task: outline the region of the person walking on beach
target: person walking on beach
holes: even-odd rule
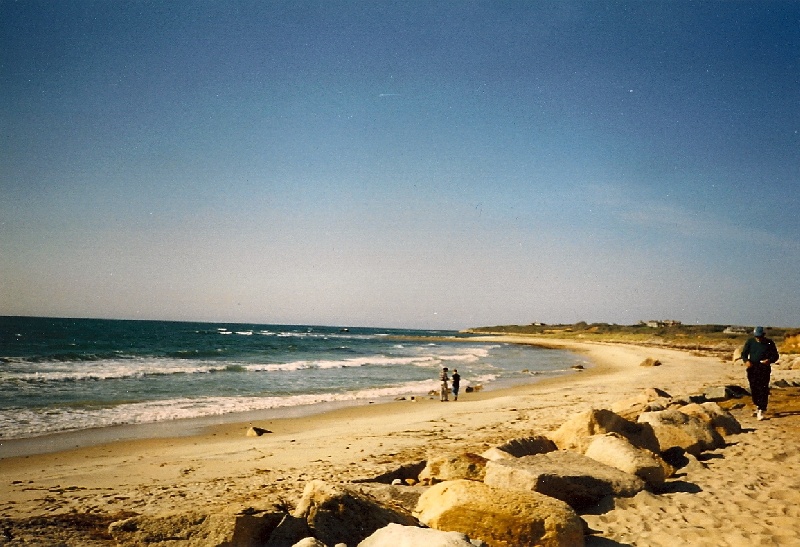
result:
[[[449,382],[448,373],[448,368],[443,366],[440,376],[441,385],[440,398],[441,402],[448,401],[448,380]]]
[[[452,375],[452,390],[454,397],[455,402],[458,400],[458,396],[460,384],[460,375],[455,368]]]
[[[753,403],[756,407],[756,416],[759,421],[764,419],[764,414],[767,409],[769,393],[769,386],[771,371],[771,364],[778,360],[779,355],[774,341],[766,337],[763,327],[757,326],[753,332],[753,337],[748,339],[743,346],[741,357],[746,367],[746,372],[749,383]]]

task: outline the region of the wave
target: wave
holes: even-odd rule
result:
[[[53,382],[70,382],[126,379],[159,376],[204,374],[226,372],[291,372],[312,369],[324,370],[371,366],[379,367],[406,366],[433,368],[454,363],[473,363],[485,358],[490,350],[484,347],[464,347],[445,352],[434,352],[423,350],[419,354],[393,356],[380,353],[351,357],[320,359],[304,359],[286,362],[255,362],[220,358],[225,351],[221,349],[170,352],[165,358],[156,357],[148,358],[116,355],[112,358],[82,361],[92,363],[85,366],[77,366],[75,361],[50,361],[32,362],[23,360],[12,363],[18,365],[40,365],[33,371],[30,366],[16,366],[0,370],[0,384],[20,382],[38,384]],[[355,350],[346,346],[329,349],[331,353],[353,354]]]
[[[74,405],[55,408],[13,408],[0,412],[0,438],[28,438],[54,433],[118,425],[141,424],[228,414],[233,413],[284,408],[326,403],[378,399],[401,396],[420,396],[438,388],[438,380],[426,380],[360,390],[293,395],[289,396],[175,398],[166,400],[120,404],[103,408],[90,405]]]

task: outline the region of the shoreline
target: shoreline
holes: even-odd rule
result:
[[[200,508],[204,511],[230,513],[251,508],[269,508],[276,502],[296,503],[307,482],[316,478],[338,483],[370,478],[400,466],[428,459],[431,455],[469,452],[478,453],[511,439],[541,434],[554,430],[572,414],[591,408],[608,408],[611,403],[637,395],[646,388],[657,387],[675,395],[701,392],[706,387],[732,384],[747,385],[743,368],[710,356],[699,356],[680,350],[605,343],[547,340],[513,335],[480,337],[470,341],[503,342],[540,345],[571,351],[585,356],[593,365],[584,370],[498,390],[465,394],[456,402],[443,403],[429,398],[346,407],[308,416],[217,424],[190,436],[126,440],[56,452],[3,459],[0,468],[0,515],[7,519],[24,519],[35,515],[54,519],[63,514],[112,515],[126,513],[161,515]],[[245,433],[250,424],[270,431],[261,437],[247,437]],[[646,357],[661,360],[661,367],[645,367],[639,365]],[[756,423],[743,408],[737,415],[744,425]],[[744,462],[742,472],[751,471]]]
[[[163,439],[199,436],[210,430],[259,422],[289,419],[303,419],[353,407],[387,405],[397,401],[398,396],[377,396],[373,398],[339,400],[255,410],[250,410],[154,422],[123,424],[77,430],[57,431],[31,437],[0,439],[0,461],[10,458],[38,455],[119,442],[153,439]],[[501,381],[497,388],[490,384],[480,391],[469,394],[470,400],[480,400],[493,396],[500,396],[504,391],[574,374],[577,372],[568,370],[554,373],[550,372],[537,373],[528,380],[517,380],[511,385]],[[480,337],[415,337],[414,340],[422,339],[431,341],[495,343],[499,341],[491,338],[485,340]],[[570,350],[562,346],[526,342],[521,345],[530,345],[547,349]],[[428,394],[420,395],[409,394],[404,397],[415,397],[420,401],[430,398]],[[504,343],[519,343],[513,339]]]

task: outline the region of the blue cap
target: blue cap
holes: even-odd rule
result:
[[[761,326],[757,326],[754,330],[753,332],[754,336],[759,337],[765,336],[764,335],[764,328]]]

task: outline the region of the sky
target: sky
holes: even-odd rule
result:
[[[0,315],[119,318],[453,329],[502,324],[597,322],[627,324],[656,319],[715,324],[800,326],[800,1],[429,1],[249,0],[211,1],[0,0]]]

